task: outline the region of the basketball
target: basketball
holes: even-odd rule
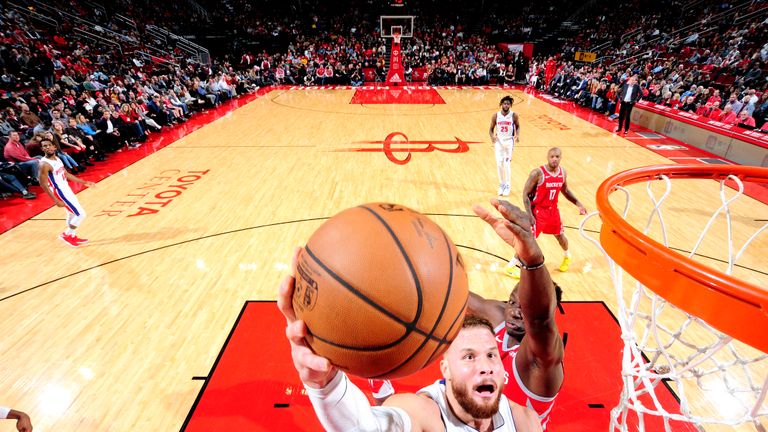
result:
[[[468,283],[463,261],[454,244],[440,227],[424,215],[403,206],[385,203],[369,203],[345,210],[329,219],[314,232],[299,256],[295,275],[296,281],[292,302],[297,317],[305,321],[309,331],[307,341],[315,353],[329,359],[335,366],[357,376],[369,378],[397,378],[416,372],[438,358],[448,347],[460,329],[468,298]]]

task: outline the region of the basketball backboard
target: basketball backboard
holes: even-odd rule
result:
[[[408,38],[413,37],[413,30],[414,16],[380,16],[381,37],[386,38],[393,38],[395,34],[399,34],[401,38]]]

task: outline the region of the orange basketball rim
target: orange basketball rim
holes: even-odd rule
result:
[[[764,352],[768,352],[768,306],[768,289],[743,281],[681,255],[650,238],[629,224],[610,204],[609,195],[619,187],[660,179],[663,174],[670,179],[709,179],[721,181],[733,175],[745,183],[768,183],[768,168],[732,165],[658,165],[633,169],[611,176],[602,183],[597,192],[597,206],[602,222],[600,241],[604,249],[613,260],[638,281],[684,311],[705,321],[712,327]]]

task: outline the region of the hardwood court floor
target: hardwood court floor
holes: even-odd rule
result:
[[[547,148],[561,146],[570,187],[589,210],[595,210],[595,189],[606,176],[632,167],[670,162],[662,157],[575,116],[518,91],[498,89],[437,90],[446,104],[424,105],[350,105],[354,90],[275,90],[103,180],[77,196],[89,214],[78,234],[91,240],[89,246],[72,250],[55,238],[64,226],[64,211],[54,207],[0,236],[0,249],[7,251],[1,264],[0,307],[4,345],[0,383],[4,403],[31,413],[37,431],[96,431],[179,430],[201,387],[193,378],[207,375],[245,300],[274,300],[278,283],[288,270],[292,248],[303,243],[325,218],[347,207],[370,201],[394,202],[431,214],[461,248],[470,270],[470,287],[486,297],[506,298],[513,282],[499,273],[512,250],[471,213],[471,205],[493,199],[498,185],[493,150],[488,137],[488,125],[501,97],[511,92],[522,123],[522,137],[512,157],[512,202],[517,204],[528,172],[545,162]],[[614,307],[614,293],[603,257],[575,231],[581,219],[575,206],[562,199],[561,210],[574,259],[572,270],[563,274],[555,270],[563,256],[553,236],[539,239],[554,277],[565,289],[565,300],[601,300]],[[702,209],[717,207],[715,182],[684,183],[671,217],[672,245],[689,251],[693,235],[688,227],[707,218]],[[732,208],[737,236],[742,240],[759,228],[758,215],[767,215],[766,205],[747,197]],[[759,240],[741,262],[740,276],[766,286],[768,243]],[[718,236],[703,249],[707,256],[720,257]],[[409,162],[397,165],[408,153],[381,149],[413,148]],[[12,430],[6,422],[0,430]]]

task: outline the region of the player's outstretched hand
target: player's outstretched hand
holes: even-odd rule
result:
[[[9,419],[16,419],[16,429],[20,432],[33,432],[33,427],[29,415],[24,412],[13,409],[11,409],[7,417]]]
[[[31,432],[33,431],[33,427],[31,423],[29,416],[25,413],[21,416],[17,422],[16,427],[19,432]]]
[[[286,336],[290,343],[293,362],[301,380],[310,387],[317,388],[323,388],[328,384],[338,371],[328,360],[313,353],[306,342],[307,328],[304,322],[296,318],[292,304],[295,281],[294,275],[300,248],[296,248],[292,261],[292,274],[286,277],[280,285],[278,296],[278,307],[287,320]]]
[[[491,226],[500,237],[514,248],[518,257],[524,262],[528,264],[537,264],[543,260],[543,255],[533,236],[531,228],[529,215],[519,208],[504,200],[491,199],[491,204],[503,217],[497,217],[489,211],[478,205],[473,205],[473,211],[482,219]]]

